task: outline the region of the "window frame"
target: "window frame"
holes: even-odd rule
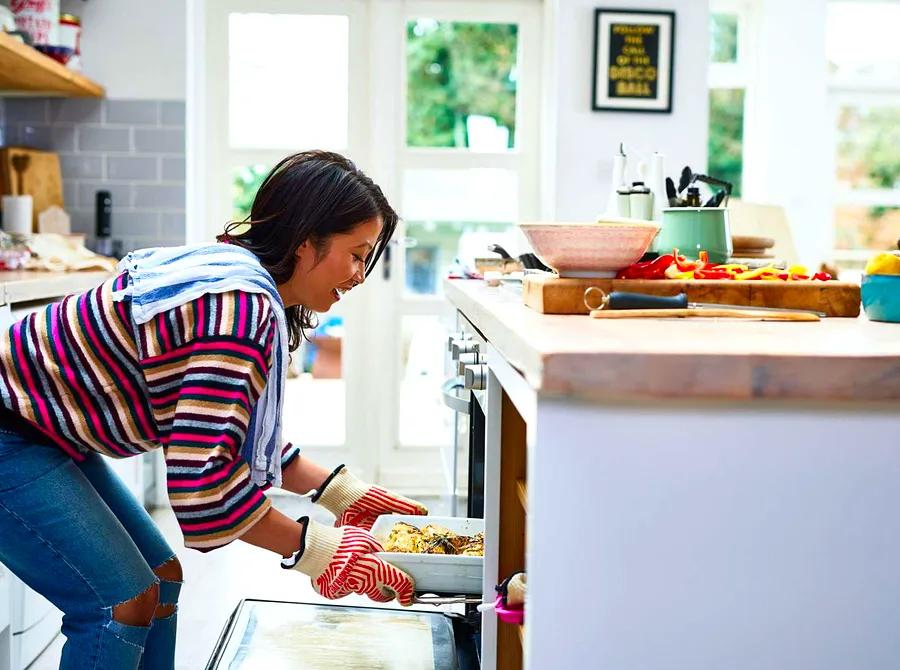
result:
[[[851,105],[880,106],[900,108],[900,83],[890,84],[881,79],[872,79],[862,76],[841,76],[829,74],[827,82],[829,116],[832,132],[836,168],[838,146],[837,137],[837,126],[841,107]],[[900,188],[877,188],[855,189],[840,185],[838,181],[838,173],[836,169],[833,176],[832,201],[832,225],[835,232],[837,228],[836,212],[838,208],[844,206],[869,207],[900,207]],[[873,249],[840,249],[835,246],[832,251],[835,262],[847,261],[859,263],[864,261],[872,255]],[[828,0],[829,5],[847,0]]]

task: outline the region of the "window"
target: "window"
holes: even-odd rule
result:
[[[861,265],[874,249],[894,248],[900,235],[900,51],[896,46],[896,28],[900,23],[900,4],[893,2],[859,2],[833,1],[828,4],[827,25],[827,53],[830,91],[835,129],[835,257],[847,266]]]
[[[504,21],[499,14],[481,20],[461,21],[452,15],[463,8],[433,16],[412,14],[406,23],[405,68],[406,119],[403,155],[401,210],[406,222],[405,236],[414,242],[406,250],[405,288],[407,296],[425,296],[440,293],[442,279],[457,262],[472,268],[475,257],[490,255],[486,246],[495,243],[514,247],[511,230],[522,214],[522,178],[527,164],[520,151],[531,148],[522,124],[520,53],[523,41],[520,21]]]
[[[411,147],[451,147],[493,151],[515,147],[518,25],[495,23],[464,23],[421,18],[407,22],[407,144]]]
[[[710,16],[710,71],[708,163],[708,174],[733,183],[733,194],[739,196],[742,190],[744,125],[748,81],[746,61],[749,15],[749,10],[743,5],[731,2],[717,2],[713,1]]]

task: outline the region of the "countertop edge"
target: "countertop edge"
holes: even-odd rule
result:
[[[447,280],[444,284],[446,298],[468,318],[541,397],[593,402],[662,402],[678,399],[705,401],[757,401],[868,404],[897,404],[900,399],[900,351],[866,353],[850,349],[845,353],[734,353],[712,352],[672,353],[668,352],[552,351],[531,345],[527,335],[516,331],[514,324],[516,307],[506,295],[491,306],[491,300],[459,285],[463,280]]]
[[[105,271],[89,271],[58,272],[28,271],[0,271],[0,305],[14,305],[18,303],[39,301],[83,292],[95,287],[113,275]]]

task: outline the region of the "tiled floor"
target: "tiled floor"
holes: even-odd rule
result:
[[[184,548],[180,532],[173,514],[169,509],[156,510],[153,515],[181,561],[186,577],[180,600],[178,640],[176,659],[176,670],[197,670],[204,667],[229,615],[241,598],[252,598],[306,602],[327,602],[312,590],[309,580],[299,573],[281,569],[278,556],[264,550],[239,542],[206,554]],[[324,522],[331,522],[332,516],[300,497],[272,496],[277,507],[294,518],[307,514]],[[28,670],[55,670],[58,666],[64,639],[60,634]],[[446,514],[443,504],[437,499],[423,500],[434,514]],[[339,602],[351,605],[374,605],[367,598],[351,596]]]

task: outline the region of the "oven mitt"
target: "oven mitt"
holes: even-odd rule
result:
[[[354,593],[365,595],[374,601],[387,602],[397,598],[401,605],[408,606],[412,604],[414,585],[412,578],[401,570],[385,562],[373,554],[384,550],[380,544],[366,531],[350,526],[335,528],[304,518],[298,520],[305,525],[300,548],[294,555],[281,561],[282,568],[297,570],[309,576],[315,591],[326,598],[335,599]]]
[[[390,492],[380,487],[364,483],[348,472],[344,465],[340,465],[325,481],[311,500],[320,504],[337,517],[335,526],[353,526],[370,530],[378,516],[385,514],[425,515],[429,512],[425,506],[415,501]]]

